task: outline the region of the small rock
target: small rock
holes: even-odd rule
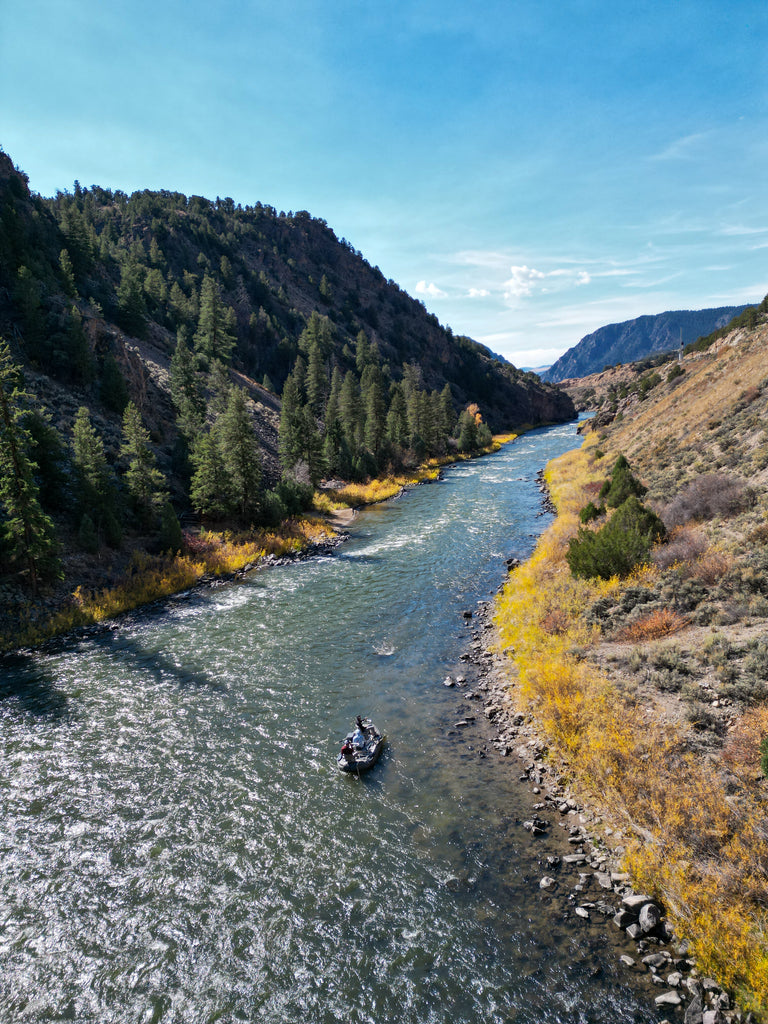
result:
[[[455,686],[455,681],[449,676],[444,679],[443,684],[443,685],[447,687],[451,687]]]
[[[638,938],[643,934],[639,924],[633,923],[626,928],[626,933],[630,939],[634,940]]]
[[[539,881],[540,888],[545,889],[549,889],[557,885],[557,880],[550,876],[545,876]]]
[[[584,919],[589,919],[589,911],[584,907],[580,906],[575,908],[576,915]]]
[[[704,1011],[702,1019],[702,1024],[723,1024],[723,1018],[718,1008],[714,1010]]]
[[[610,875],[604,872],[599,871],[595,873],[595,877],[601,887],[608,890],[612,889],[612,883]]]
[[[677,988],[681,985],[682,981],[682,974],[679,972],[673,972],[668,975],[667,980],[668,985],[672,988]]]
[[[664,953],[654,953],[643,957],[643,963],[647,966],[654,969],[664,966],[669,962],[669,956]]]
[[[625,895],[622,900],[623,904],[630,909],[639,910],[644,905],[652,902],[651,898],[647,895],[643,895],[631,893],[632,894]]]
[[[680,996],[676,991],[672,990],[661,994],[655,998],[655,1004],[658,1006],[679,1006],[683,1002]]]
[[[639,924],[644,933],[647,934],[655,929],[661,921],[661,912],[658,906],[653,903],[647,903],[641,907],[639,915]]]
[[[635,960],[631,957],[625,954],[625,955],[620,956],[620,962],[626,966],[631,967],[635,965]]]
[[[687,1007],[685,1013],[684,1024],[702,1024],[703,1018],[703,1005],[701,997],[697,994],[694,994],[693,998]]]

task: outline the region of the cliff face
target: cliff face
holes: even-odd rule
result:
[[[584,337],[540,376],[547,381],[560,381],[601,372],[606,366],[635,361],[653,354],[679,349],[681,339],[684,346],[725,325],[735,316],[742,312],[747,306],[727,306],[694,311],[670,311],[655,315],[642,316],[622,323],[607,325]]]

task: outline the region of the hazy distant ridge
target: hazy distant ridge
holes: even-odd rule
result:
[[[683,310],[643,316],[620,323],[607,325],[584,337],[540,375],[542,379],[553,382],[600,372],[608,365],[635,361],[651,354],[676,349],[680,343],[687,344],[726,324],[748,306],[742,305],[712,308],[695,311]]]

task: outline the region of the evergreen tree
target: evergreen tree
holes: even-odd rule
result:
[[[170,384],[172,400],[177,411],[179,428],[186,437],[190,438],[201,428],[205,413],[205,404],[194,362],[194,357],[186,342],[187,334],[186,328],[181,327],[177,333],[177,341],[170,365]]]
[[[306,385],[307,401],[314,414],[317,418],[322,415],[328,391],[328,377],[325,362],[319,341],[313,340],[309,347]]]
[[[365,443],[378,465],[383,454],[387,425],[386,418],[387,414],[386,403],[382,384],[379,378],[374,378],[367,390],[365,416]]]
[[[402,387],[398,382],[391,386],[390,393],[390,404],[387,416],[387,436],[390,442],[400,454],[409,447],[409,439],[407,409]]]
[[[44,361],[45,348],[46,320],[42,304],[42,285],[29,268],[23,265],[18,269],[14,293],[14,299],[21,316],[25,348],[31,358],[37,362]]]
[[[146,330],[146,305],[144,296],[143,283],[144,274],[142,266],[135,258],[128,256],[121,263],[121,278],[117,289],[118,321],[121,327],[130,335],[140,338],[144,337]]]
[[[308,355],[314,342],[318,346],[323,360],[328,360],[333,351],[333,330],[330,320],[316,311],[312,311],[306,327],[300,336],[298,342],[300,351]]]
[[[230,481],[230,492],[242,526],[251,525],[256,519],[260,503],[261,461],[260,449],[246,403],[246,396],[243,388],[234,388],[230,393],[227,408],[219,420],[219,433],[222,459]]]
[[[30,457],[37,467],[35,479],[39,489],[39,497],[44,510],[49,513],[61,511],[65,501],[65,485],[68,479],[67,466],[67,456],[58,431],[52,426],[49,414],[44,410],[33,409],[26,414],[24,422],[29,432],[32,444],[30,451]]]
[[[75,418],[72,437],[73,461],[77,478],[77,505],[82,514],[88,514],[94,526],[104,533],[107,542],[113,547],[118,547],[122,538],[118,517],[116,492],[113,475],[108,465],[102,441],[91,422],[88,407],[79,407]]]
[[[133,402],[129,402],[123,416],[123,443],[120,452],[128,461],[125,479],[128,491],[132,498],[137,512],[144,523],[148,525],[167,499],[166,481],[161,471],[157,468],[154,454],[149,444],[149,433],[144,426],[139,411]]]
[[[454,409],[450,384],[447,381],[440,395],[440,429],[443,436],[447,439],[453,435],[456,425],[457,417]]]
[[[326,461],[324,455],[323,439],[318,429],[317,422],[311,409],[308,405],[303,408],[303,416],[302,459],[306,463],[309,480],[314,489],[326,472]]]
[[[73,264],[66,248],[63,248],[60,253],[59,262],[64,289],[66,295],[71,298],[75,297],[77,293]]]
[[[477,426],[475,417],[470,411],[465,409],[460,413],[458,424],[458,447],[461,452],[469,452],[474,451],[477,447]]]
[[[159,542],[161,550],[173,553],[179,552],[183,546],[183,537],[179,520],[170,501],[165,501],[162,506],[160,512],[160,519]]]
[[[295,369],[286,380],[282,396],[282,403],[278,437],[278,449],[281,465],[285,471],[293,470],[302,457],[304,420],[302,396]]]
[[[83,326],[82,316],[78,308],[73,305],[69,312],[69,321],[66,333],[66,377],[75,383],[82,384],[89,382],[93,375],[93,363],[91,353]]]
[[[195,438],[192,445],[191,459],[194,467],[190,488],[190,499],[195,510],[202,515],[214,519],[224,518],[230,514],[232,507],[232,484],[222,458],[217,423],[208,431],[199,433]]]
[[[207,272],[204,277],[201,292],[198,324],[194,339],[195,350],[211,361],[219,360],[226,365],[230,363],[232,351],[236,342],[236,324],[233,310],[223,304],[217,282]]]
[[[38,488],[34,478],[35,465],[29,456],[31,437],[23,422],[25,407],[30,397],[23,387],[20,368],[13,362],[7,342],[0,340],[0,509],[3,513],[0,528],[0,544],[7,562],[27,570],[33,588],[40,578],[50,578],[58,574],[60,569],[53,524],[41,507]]]
[[[344,378],[339,397],[339,415],[344,437],[351,452],[356,454],[362,446],[364,429],[364,412],[358,379],[353,371],[348,371]]]

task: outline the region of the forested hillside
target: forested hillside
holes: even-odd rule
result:
[[[575,412],[568,396],[506,363],[467,337],[457,337],[317,218],[263,206],[242,207],[229,198],[212,200],[165,191],[126,194],[92,186],[43,198],[30,191],[26,176],[0,151],[0,376],[3,390],[0,456],[0,546],[6,581],[33,583],[60,575],[65,554],[68,576],[107,561],[134,545],[165,551],[182,545],[179,519],[240,530],[277,524],[312,501],[312,489],[326,476],[358,481],[412,467],[427,457],[481,448],[494,431],[570,418]]]

